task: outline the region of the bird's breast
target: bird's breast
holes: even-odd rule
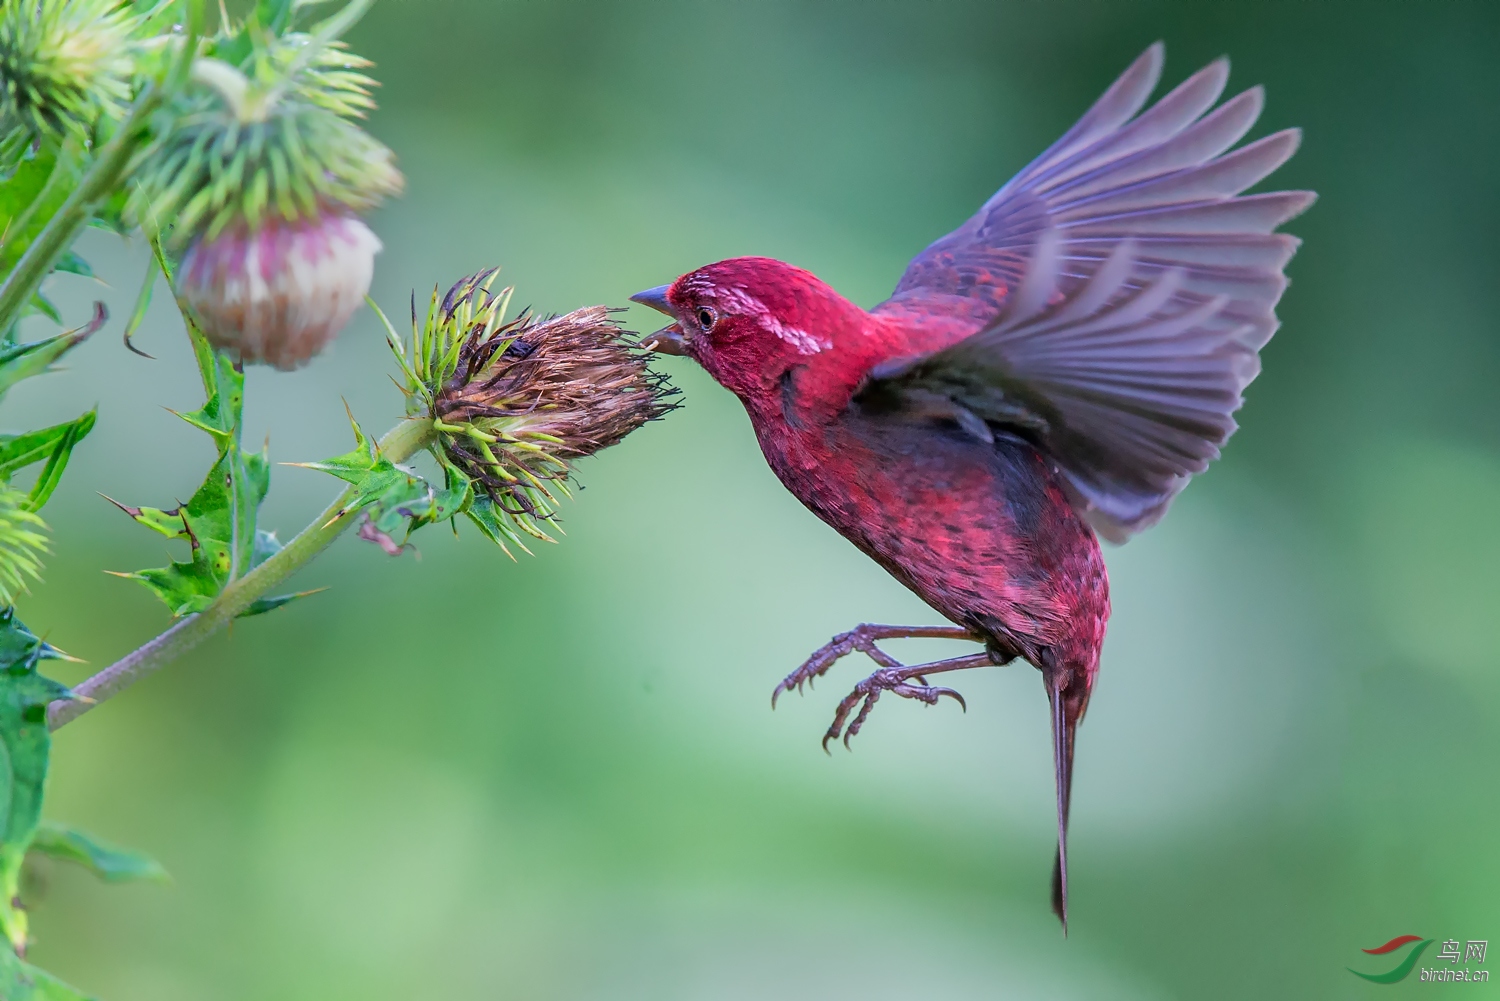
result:
[[[1095,536],[1074,511],[1050,462],[1027,441],[1001,432],[989,445],[953,426],[865,414],[853,407],[836,420],[822,425],[796,427],[774,420],[756,421],[757,435],[770,466],[787,488],[815,513],[950,620],[1012,639],[1023,655],[1044,648],[1068,652],[1066,659],[1093,671],[1108,615],[1107,576]]]

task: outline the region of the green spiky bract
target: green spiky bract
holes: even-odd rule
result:
[[[171,240],[178,245],[200,234],[211,240],[229,227],[243,226],[254,232],[272,218],[296,221],[333,209],[361,213],[401,190],[402,180],[388,148],[333,112],[287,97],[263,120],[240,122],[229,109],[207,103],[182,119],[145,169],[133,212],[141,220],[171,221]]]
[[[40,580],[41,557],[47,550],[46,525],[38,515],[26,507],[26,493],[8,488],[0,488],[0,605],[9,606],[25,591],[28,580]]]
[[[131,34],[140,22],[130,3],[119,0],[3,0],[0,4],[0,132],[4,132],[0,155],[12,161],[28,144],[44,140],[87,139],[101,120],[121,118],[131,97],[135,41]]]
[[[185,319],[207,398],[199,410],[177,415],[213,438],[219,458],[190,499],[170,509],[135,507],[112,501],[135,521],[171,539],[188,542],[190,559],[171,562],[167,567],[115,574],[142,582],[178,617],[203,610],[233,581],[245,575],[281,548],[274,534],[258,529],[258,510],[269,489],[270,469],[266,452],[246,452],[241,446],[244,370],[226,353],[215,351],[190,319]],[[259,600],[242,614],[253,615],[282,606],[300,594]],[[158,262],[170,281],[171,269],[158,247]]]
[[[400,191],[404,183],[391,151],[352,121],[374,107],[371,79],[360,71],[371,64],[345,50],[336,38],[368,4],[358,0],[310,32],[268,37],[259,19],[276,14],[259,10],[242,24],[226,27],[194,65],[194,78],[201,84],[175,105],[164,121],[162,141],[142,166],[129,213],[148,228],[169,228],[168,239],[176,247],[200,236],[210,240],[229,229],[256,230],[276,219],[294,223],[329,211],[362,214]]]
[[[439,397],[458,373],[464,344],[472,336],[493,344],[493,351],[502,353],[509,343],[501,334],[514,290],[509,287],[491,295],[500,268],[491,268],[461,280],[443,296],[434,288],[425,317],[419,319],[413,299],[411,344],[408,349],[382,312],[378,314],[387,328],[388,342],[403,373],[408,413],[437,422],[440,444],[431,450],[444,470],[448,488],[470,483],[471,477],[449,458],[456,435],[463,436],[494,459],[500,476],[509,480],[523,499],[520,504],[501,509],[490,496],[476,493],[464,512],[483,534],[510,555],[509,543],[529,552],[522,535],[541,541],[556,541],[541,525],[555,516],[558,492],[567,497],[566,463],[547,452],[549,442],[527,435],[504,443],[521,446],[525,461],[507,463],[509,452],[501,446],[503,428],[481,428],[472,423],[448,424],[437,419]]]

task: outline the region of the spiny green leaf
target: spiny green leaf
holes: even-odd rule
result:
[[[471,483],[460,475],[455,479],[451,472],[444,488],[436,489],[421,477],[390,462],[351,416],[350,420],[356,439],[355,448],[349,453],[319,462],[289,464],[326,472],[354,486],[356,494],[341,508],[336,518],[358,510],[366,510],[366,519],[359,529],[360,538],[376,542],[393,555],[400,552],[411,533],[421,526],[451,519],[464,512],[473,499]]]
[[[220,456],[194,495],[186,502],[170,510],[132,507],[112,501],[139,523],[170,538],[187,540],[191,548],[188,561],[173,561],[169,566],[115,575],[142,582],[165,603],[176,617],[206,609],[229,583],[247,573],[273,552],[274,536],[257,530],[258,510],[269,489],[270,466],[265,453],[245,453],[240,444],[244,375],[242,366],[227,355],[213,350],[189,318],[187,324],[205,387],[206,402],[199,410],[177,416],[213,436]],[[171,269],[158,243],[152,241],[159,265],[170,280]]]
[[[50,460],[61,450],[69,450],[91,431],[95,424],[96,412],[91,410],[72,421],[19,435],[0,435],[0,481],[7,481],[19,470],[38,461]]]
[[[144,507],[130,507],[106,496],[109,501],[140,524],[172,539],[188,539],[190,535],[181,511],[181,507],[166,510]]]
[[[176,509],[131,508],[120,505],[134,520],[168,537],[188,540],[191,548],[189,561],[174,561],[167,567],[119,575],[142,581],[179,617],[207,608],[227,584],[248,572],[257,564],[257,539],[265,539],[265,533],[257,533],[255,525],[258,509],[269,489],[269,462],[264,454],[245,454],[232,441],[193,496]]]
[[[47,430],[62,431],[46,454],[46,464],[33,487],[27,502],[27,508],[31,511],[40,511],[57,487],[65,470],[73,449],[95,426],[97,411],[91,410],[73,421]]]
[[[61,356],[88,338],[107,322],[108,312],[102,303],[95,302],[95,314],[89,324],[39,341],[12,345],[0,350],[0,396],[17,383],[44,371]]]
[[[359,510],[381,498],[389,504],[398,504],[425,498],[430,489],[420,478],[396,466],[380,453],[375,442],[367,437],[351,415],[350,420],[356,441],[355,448],[348,453],[319,462],[289,464],[328,473],[356,487],[356,497],[342,508],[337,517]]]
[[[176,415],[186,422],[212,435],[221,447],[239,436],[239,422],[243,404],[244,380],[243,367],[225,354],[210,350],[211,364],[204,367],[205,381],[213,386],[208,398],[199,410]]]
[[[72,250],[67,250],[54,266],[54,271],[73,274],[87,278],[96,278],[95,274],[88,262]]]
[[[165,881],[169,878],[164,868],[156,861],[143,853],[118,847],[95,838],[76,828],[53,821],[43,821],[40,824],[30,845],[29,851],[81,865],[105,882],[122,882],[138,880]]]
[[[270,596],[258,599],[250,604],[238,617],[244,618],[265,613],[284,606],[292,602],[324,591],[327,588],[317,588],[306,591],[277,596]]]
[[[46,719],[48,703],[72,696],[64,685],[40,675],[36,669],[42,660],[60,657],[60,653],[30,632],[16,619],[13,607],[0,611],[0,751],[0,880],[0,927],[13,949],[23,948],[27,938],[26,913],[16,905],[22,864],[38,827],[50,752],[50,737]],[[27,996],[0,991],[0,997]],[[6,968],[1,985],[13,971]],[[10,952],[0,945],[0,957]]]
[[[359,485],[370,472],[391,470],[396,467],[380,456],[376,443],[366,435],[350,413],[349,419],[355,436],[355,448],[348,453],[319,462],[288,464],[326,472],[352,484]]]

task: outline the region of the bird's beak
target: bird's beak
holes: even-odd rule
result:
[[[635,294],[629,297],[631,301],[646,305],[660,312],[670,316],[674,314],[667,297],[671,285],[661,285]]]
[[[685,334],[678,323],[675,322],[648,336],[642,344],[646,349],[665,354],[682,356],[688,354]],[[675,315],[667,298],[670,285],[662,285],[638,293],[630,297],[631,301],[646,305],[675,319]]]

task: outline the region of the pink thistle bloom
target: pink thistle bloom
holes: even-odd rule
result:
[[[298,368],[322,351],[345,326],[370,289],[375,254],[383,248],[381,242],[362,221],[351,215],[332,213],[292,222],[275,217],[253,233],[236,228],[193,243],[183,258],[177,286],[213,346],[237,355],[244,363],[266,363],[284,371]]]

